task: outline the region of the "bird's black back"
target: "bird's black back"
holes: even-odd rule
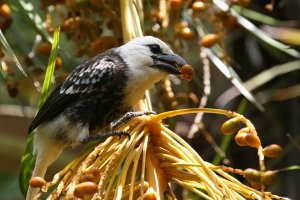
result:
[[[89,59],[85,62],[74,69],[62,84],[59,85],[50,95],[36,116],[29,128],[29,133],[42,123],[53,119],[60,114],[64,114],[72,121],[89,125],[90,130],[101,128],[122,115],[128,111],[130,107],[123,104],[124,90],[128,78],[126,72],[127,65],[118,54],[112,50]]]

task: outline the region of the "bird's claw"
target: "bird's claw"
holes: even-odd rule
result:
[[[146,115],[156,114],[156,112],[152,111],[144,111],[140,112],[128,112],[121,118],[117,121],[111,125],[110,130],[115,130],[117,129],[122,125],[128,122],[134,118],[141,116]]]
[[[131,136],[129,132],[127,131],[117,131],[120,133],[118,135],[120,140],[122,135],[128,137],[129,141],[131,138]]]
[[[81,143],[84,144],[85,144],[92,141],[98,141],[102,142],[109,137],[114,136],[119,136],[119,138],[120,140],[122,135],[126,136],[130,139],[131,137],[129,132],[127,131],[119,131],[115,130],[117,131],[111,131],[98,134],[94,135],[90,135],[82,140]]]

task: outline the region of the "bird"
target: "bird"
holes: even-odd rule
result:
[[[32,177],[44,177],[47,169],[60,155],[64,148],[70,146],[76,146],[85,142],[98,133],[101,139],[100,131],[107,127],[114,121],[119,119],[127,113],[139,100],[143,98],[145,91],[169,74],[180,75],[180,68],[187,63],[182,57],[174,53],[166,43],[156,37],[150,36],[141,36],[133,39],[121,46],[112,49],[88,59],[73,70],[61,84],[57,86],[49,96],[33,120],[29,128],[29,134],[34,131],[33,154],[36,158],[35,165],[32,173]],[[28,200],[32,199],[38,190],[29,186],[26,198]]]

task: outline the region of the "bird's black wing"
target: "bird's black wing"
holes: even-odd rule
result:
[[[80,95],[86,95],[90,93],[101,91],[105,85],[107,81],[107,77],[122,63],[120,57],[111,53],[101,54],[87,60],[87,61],[80,65],[72,72],[70,74],[63,83],[58,86],[50,95],[42,107],[39,111],[31,124],[29,128],[29,134],[38,126],[42,123],[55,117],[62,112],[69,106],[78,100]]]

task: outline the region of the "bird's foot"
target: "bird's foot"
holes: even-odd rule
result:
[[[124,116],[114,123],[111,124],[110,130],[115,130],[117,129],[122,125],[128,122],[134,118],[145,115],[156,114],[156,112],[152,111],[144,111],[142,112],[127,112]]]
[[[91,135],[90,135],[83,140],[82,141],[81,143],[84,144],[88,143],[92,141],[98,141],[102,142],[103,141],[109,137],[114,136],[119,136],[119,140],[120,139],[122,135],[127,136],[130,140],[130,135],[128,131],[110,131],[108,132],[104,132],[99,134]]]
[[[115,129],[117,129],[122,125],[137,117],[145,115],[156,114],[156,112],[152,111],[146,111],[142,112],[128,112],[121,118],[110,126],[108,131],[107,132],[99,133],[101,134],[90,135],[80,142],[83,144],[85,144],[92,141],[103,141],[109,137],[114,136],[119,136],[120,139],[122,135],[127,136],[130,140],[130,135],[128,131],[119,131]]]

